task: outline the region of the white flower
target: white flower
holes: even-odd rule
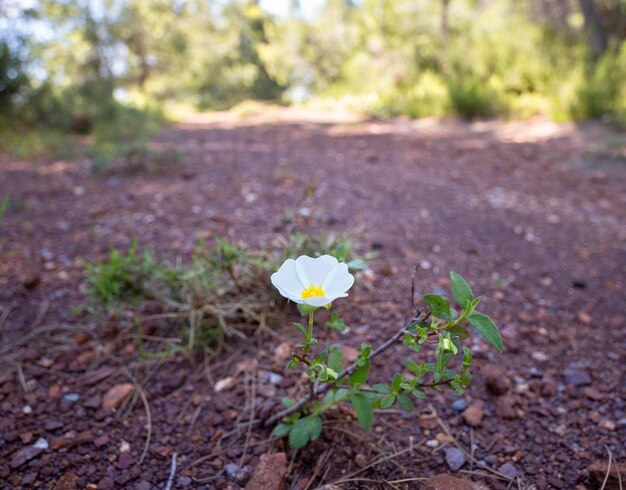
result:
[[[316,258],[305,256],[300,256],[296,260],[288,259],[282,264],[278,271],[271,276],[271,282],[279,291],[281,295],[299,304],[306,304],[318,307],[325,306],[338,298],[348,296],[346,291],[351,288],[354,282],[354,276],[349,273],[346,263],[339,263],[337,258],[327,255]]]

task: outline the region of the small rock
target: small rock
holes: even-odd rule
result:
[[[519,471],[517,469],[512,463],[508,462],[501,465],[498,469],[498,471],[507,477],[511,479],[515,478],[519,475]]]
[[[466,460],[465,454],[459,449],[455,447],[445,449],[445,458],[449,468],[454,472],[456,472],[465,464]]]
[[[518,416],[516,408],[516,399],[511,396],[503,396],[505,397],[498,398],[495,403],[496,411],[497,416],[503,419],[514,419]]]
[[[28,415],[32,413],[32,407],[29,406],[31,405],[26,405],[22,408],[22,412],[27,415]]]
[[[229,478],[233,479],[236,477],[239,470],[239,466],[238,465],[233,463],[230,463],[225,465],[225,471]]]
[[[41,274],[39,270],[32,268],[23,272],[20,278],[20,281],[24,287],[28,290],[35,288],[39,284],[41,280]]]
[[[597,401],[603,400],[606,396],[600,392],[595,388],[591,386],[588,386],[582,389],[583,394],[592,400]]]
[[[467,401],[461,398],[460,399],[456,399],[452,404],[452,408],[457,411],[462,411],[466,409],[468,405]]]
[[[546,362],[549,358],[547,354],[542,351],[534,351],[531,355],[533,359],[539,362]]]
[[[109,441],[109,437],[108,434],[104,434],[93,440],[94,445],[99,448],[100,447],[107,445]]]
[[[107,476],[101,479],[97,486],[97,490],[107,490],[115,488],[115,484],[114,480],[110,477]]]
[[[57,430],[63,427],[64,425],[61,421],[55,420],[49,420],[45,422],[44,428],[48,431],[52,431]]]
[[[32,446],[39,449],[45,450],[49,448],[49,445],[46,439],[40,438],[35,442],[36,443]]]
[[[577,317],[580,322],[584,324],[590,324],[592,321],[592,317],[587,313],[583,311],[579,311],[581,312],[578,312]]]
[[[277,346],[274,352],[274,359],[278,364],[282,364],[287,361],[291,354],[293,350],[293,344],[289,342],[283,342]]]
[[[28,444],[33,440],[33,436],[32,432],[28,431],[27,432],[21,433],[20,434],[20,438],[24,444]]]
[[[437,416],[433,414],[420,414],[418,417],[418,425],[423,429],[430,430],[434,429],[438,427],[438,423]]]
[[[77,475],[71,472],[66,472],[56,483],[55,490],[76,490],[78,487],[77,481],[78,479]]]
[[[67,393],[69,394],[65,394],[62,398],[63,401],[69,403],[73,403],[79,400],[80,396],[79,394],[73,393]]]
[[[181,476],[177,478],[176,483],[176,488],[186,488],[191,486],[193,482],[193,480],[189,477],[183,476]]]
[[[512,383],[509,377],[501,369],[494,365],[487,365],[482,371],[482,375],[484,376],[487,389],[493,394],[497,396],[501,396],[508,392],[511,387]]]
[[[442,432],[441,432],[436,435],[436,440],[441,444],[451,444],[454,442],[454,438]]]
[[[248,465],[246,465],[238,471],[235,478],[238,483],[243,484],[249,480],[253,470],[252,466]]]
[[[576,369],[572,368],[567,368],[563,373],[563,377],[566,383],[571,385],[578,386],[589,385],[592,383],[592,379],[590,377],[586,372]]]
[[[134,390],[134,385],[130,383],[122,383],[114,386],[108,390],[102,399],[101,406],[103,409],[107,409],[118,408],[124,401]]]
[[[152,485],[148,482],[144,480],[140,480],[135,486],[134,489],[137,490],[150,490],[152,489]]]
[[[254,471],[251,478],[245,488],[247,490],[284,490],[285,486],[285,477],[287,470],[287,458],[285,453],[274,453],[263,458],[257,466]]]
[[[588,468],[590,479],[598,485],[602,485],[608,471],[609,477],[604,488],[606,490],[616,490],[623,487],[620,484],[620,475],[623,483],[624,476],[626,473],[626,462],[618,463],[612,462],[610,471],[608,467],[608,461],[594,461]]]
[[[473,427],[478,427],[481,423],[484,415],[484,411],[480,406],[473,404],[466,409],[462,414],[463,418],[467,424]]]
[[[360,453],[358,454],[357,454],[355,458],[355,462],[357,466],[362,467],[366,466],[368,461],[366,456],[364,454]]]
[[[18,451],[14,454],[9,463],[10,466],[14,469],[18,468],[25,463],[35,458],[41,454],[45,449],[48,449],[48,443],[45,439],[39,438],[33,446],[29,446]]]
[[[472,485],[470,481],[465,479],[455,477],[445,474],[439,474],[428,479],[423,488],[425,490],[472,490]]]
[[[134,460],[133,456],[128,453],[123,453],[119,455],[118,462],[117,461],[118,468],[122,470],[126,469],[131,466],[134,462]]]
[[[232,387],[236,384],[236,378],[230,376],[219,380],[215,383],[214,390],[217,394]]]
[[[82,403],[85,408],[96,409],[101,406],[101,399],[100,395],[95,395],[90,397]]]
[[[172,449],[170,447],[162,446],[157,446],[152,449],[152,452],[160,459],[164,460],[168,460],[170,457],[172,453]]]
[[[277,385],[283,380],[283,376],[279,374],[274,372],[261,370],[259,373],[259,381],[262,383],[269,383],[273,385]]]
[[[613,421],[604,419],[606,420],[604,420],[600,421],[598,425],[600,428],[605,429],[610,431],[614,431],[616,429],[616,425]]]
[[[434,439],[430,440],[429,439],[426,443],[426,446],[432,448],[437,448],[440,444],[438,440]]]
[[[130,444],[126,441],[122,440],[122,441],[119,448],[119,452],[122,453],[129,453],[131,449]]]

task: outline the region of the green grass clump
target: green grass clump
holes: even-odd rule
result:
[[[142,254],[137,254],[137,245],[135,241],[126,254],[112,249],[107,260],[99,263],[85,263],[89,286],[88,294],[96,301],[106,306],[115,302],[126,301],[134,301],[144,296],[146,281],[156,274],[157,266],[151,253],[146,251]]]
[[[318,257],[325,254],[333,256],[339,261],[347,263],[350,270],[355,271],[362,270],[367,268],[366,260],[372,258],[372,253],[363,256],[359,255],[356,250],[354,237],[346,235],[338,235],[322,231],[317,235],[311,235],[299,232],[293,232],[288,238],[284,250],[284,258],[294,258],[304,254],[313,257]]]
[[[160,356],[181,352],[191,356],[198,348],[212,354],[224,348],[227,337],[245,338],[250,334],[264,331],[280,313],[274,306],[280,297],[269,283],[269,277],[286,258],[305,254],[315,257],[328,253],[347,263],[353,271],[367,268],[366,261],[355,252],[354,238],[323,233],[316,236],[295,233],[283,241],[284,249],[277,252],[250,249],[219,238],[210,246],[204,243],[198,244],[189,264],[156,259],[151,251],[139,253],[136,241],[126,254],[113,249],[105,261],[86,264],[87,277],[90,297],[106,309],[125,308],[135,311],[140,349],[144,355]],[[170,338],[172,330],[179,333],[175,341],[164,347],[161,341],[141,340],[141,324],[152,317],[141,313],[142,303],[158,303],[159,317]]]

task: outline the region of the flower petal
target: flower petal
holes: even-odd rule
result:
[[[313,258],[306,256],[301,256],[296,259],[296,269],[301,280],[306,286],[311,284],[316,285],[323,285],[326,281],[326,280],[338,263],[337,259],[329,255],[324,255],[317,258]]]
[[[332,282],[326,286],[325,291],[327,296],[336,296],[338,297],[352,287],[355,279],[353,275],[349,273],[347,265],[344,263],[339,263],[335,272]]]
[[[296,271],[296,262],[292,259],[287,259],[281,266],[278,271],[271,275],[271,282],[279,291],[284,297],[295,296],[300,296],[302,290],[305,286],[300,281]]]
[[[316,297],[304,298],[300,300],[300,303],[314,306],[319,307],[325,306],[333,301],[335,298],[324,296],[318,296]]]

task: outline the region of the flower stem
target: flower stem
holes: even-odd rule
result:
[[[309,315],[309,334],[308,339],[309,343],[312,339],[313,335],[314,311],[313,310]]]

